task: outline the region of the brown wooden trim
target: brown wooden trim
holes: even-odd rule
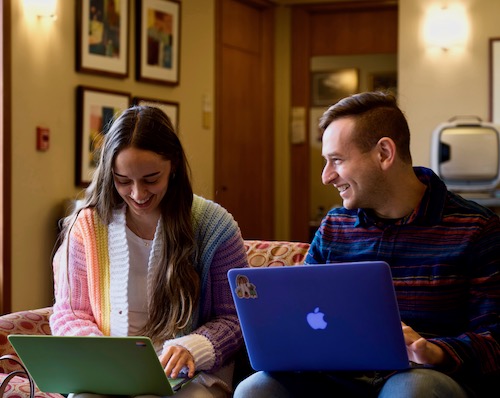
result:
[[[217,198],[218,190],[221,186],[221,182],[218,175],[217,171],[220,167],[219,148],[221,144],[221,137],[217,132],[221,123],[221,113],[217,108],[218,104],[222,104],[222,94],[220,88],[220,83],[222,80],[222,59],[223,37],[222,17],[223,13],[223,0],[216,0],[215,5],[215,74],[214,112],[213,110],[214,123],[213,127],[214,135],[214,193],[213,191],[214,198]]]
[[[235,1],[246,4],[258,7],[264,8],[275,7],[275,3],[274,3],[270,0],[235,0]]]
[[[489,57],[489,72],[488,70],[489,78],[488,80],[489,84],[489,121],[493,123],[493,112],[494,114],[493,105],[493,65],[493,48],[494,42],[499,41],[500,41],[500,37],[493,37],[489,39],[489,47],[488,51]]]
[[[3,87],[2,98],[2,107],[3,121],[1,138],[2,140],[2,161],[1,170],[2,170],[0,190],[1,190],[2,218],[0,227],[1,231],[1,242],[0,287],[0,314],[11,312],[11,100],[11,21],[11,4],[10,0],[1,0],[2,6],[0,11],[2,24],[2,41],[3,45],[2,58],[2,72],[1,76]]]
[[[310,64],[310,20],[307,8],[298,7],[292,8],[291,23],[291,87],[291,107],[304,107],[309,110]],[[290,227],[290,234],[291,240],[309,242],[308,230],[309,216],[309,188],[310,184],[309,165],[310,159],[308,133],[303,143],[291,144],[290,151],[291,166]],[[308,112],[306,112],[306,132],[308,129]]]
[[[378,10],[386,8],[391,8],[398,5],[399,1],[395,0],[387,0],[373,1],[367,0],[369,1],[348,1],[329,3],[303,4],[295,4],[290,6],[293,8],[299,8],[308,12],[309,13],[316,13],[328,11],[340,11],[361,10],[365,11],[370,10]]]

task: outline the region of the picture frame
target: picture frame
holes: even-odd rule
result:
[[[151,106],[157,107],[161,109],[170,119],[178,135],[179,117],[179,104],[178,102],[162,100],[153,98],[139,97],[137,96],[132,99],[132,103],[136,105]]]
[[[359,89],[359,70],[356,68],[344,68],[328,71],[312,72],[311,86],[312,90],[312,106],[327,106],[332,105],[342,98],[356,93]]]
[[[86,73],[104,75],[110,77],[124,78],[128,77],[129,41],[129,2],[125,0],[76,0],[76,71]]]
[[[181,3],[177,0],[136,0],[136,37],[137,53],[136,60],[136,80],[144,82],[168,85],[179,85],[180,43]]]
[[[84,86],[78,86],[77,89],[76,131],[77,135],[76,140],[76,152],[75,185],[86,187],[90,182],[96,167],[98,152],[102,143],[102,139],[106,133],[115,117],[124,110],[129,107],[131,102],[129,93],[128,93]]]
[[[370,74],[369,83],[369,91],[381,91],[390,93],[394,95],[397,95],[398,78],[397,71],[385,71],[383,72],[376,72]]]
[[[489,77],[490,83],[489,92],[489,121],[496,124],[500,124],[500,37],[489,38]]]

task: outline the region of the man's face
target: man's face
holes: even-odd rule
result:
[[[384,198],[382,194],[384,189],[383,176],[378,160],[378,152],[375,146],[370,152],[362,153],[353,140],[353,133],[355,129],[354,119],[346,117],[334,121],[324,130],[322,145],[322,155],[326,161],[322,174],[322,182],[326,185],[330,184],[337,188],[343,201],[343,206],[348,209],[365,208],[377,208],[377,202]]]

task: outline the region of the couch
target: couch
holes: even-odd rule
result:
[[[30,378],[6,337],[11,334],[39,334],[50,335],[49,318],[52,311],[51,307],[31,310],[21,311],[0,316],[0,384],[0,398],[63,398],[61,394],[51,393],[44,393],[39,390]],[[250,267],[264,267],[287,266],[303,263],[309,247],[309,243],[280,241],[245,240],[245,246]],[[246,353],[242,352],[236,360],[237,365],[235,369],[235,380],[240,380],[251,371],[247,362]]]

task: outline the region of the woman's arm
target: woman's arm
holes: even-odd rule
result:
[[[241,235],[239,231],[220,245],[214,255],[209,274],[208,285],[206,289],[206,297],[202,298],[203,313],[212,314],[209,319],[190,334],[176,339],[168,340],[164,345],[164,353],[168,346],[180,345],[188,350],[194,358],[197,370],[203,370],[214,371],[228,362],[231,358],[242,346],[243,342],[241,330],[227,278],[227,271],[232,268],[248,266],[247,256]]]
[[[89,292],[87,272],[87,252],[81,230],[81,219],[79,218],[73,227],[69,237],[64,241],[54,257],[54,278],[55,300],[53,311],[50,321],[51,332],[55,335],[82,336],[104,335],[96,324],[91,305]]]

